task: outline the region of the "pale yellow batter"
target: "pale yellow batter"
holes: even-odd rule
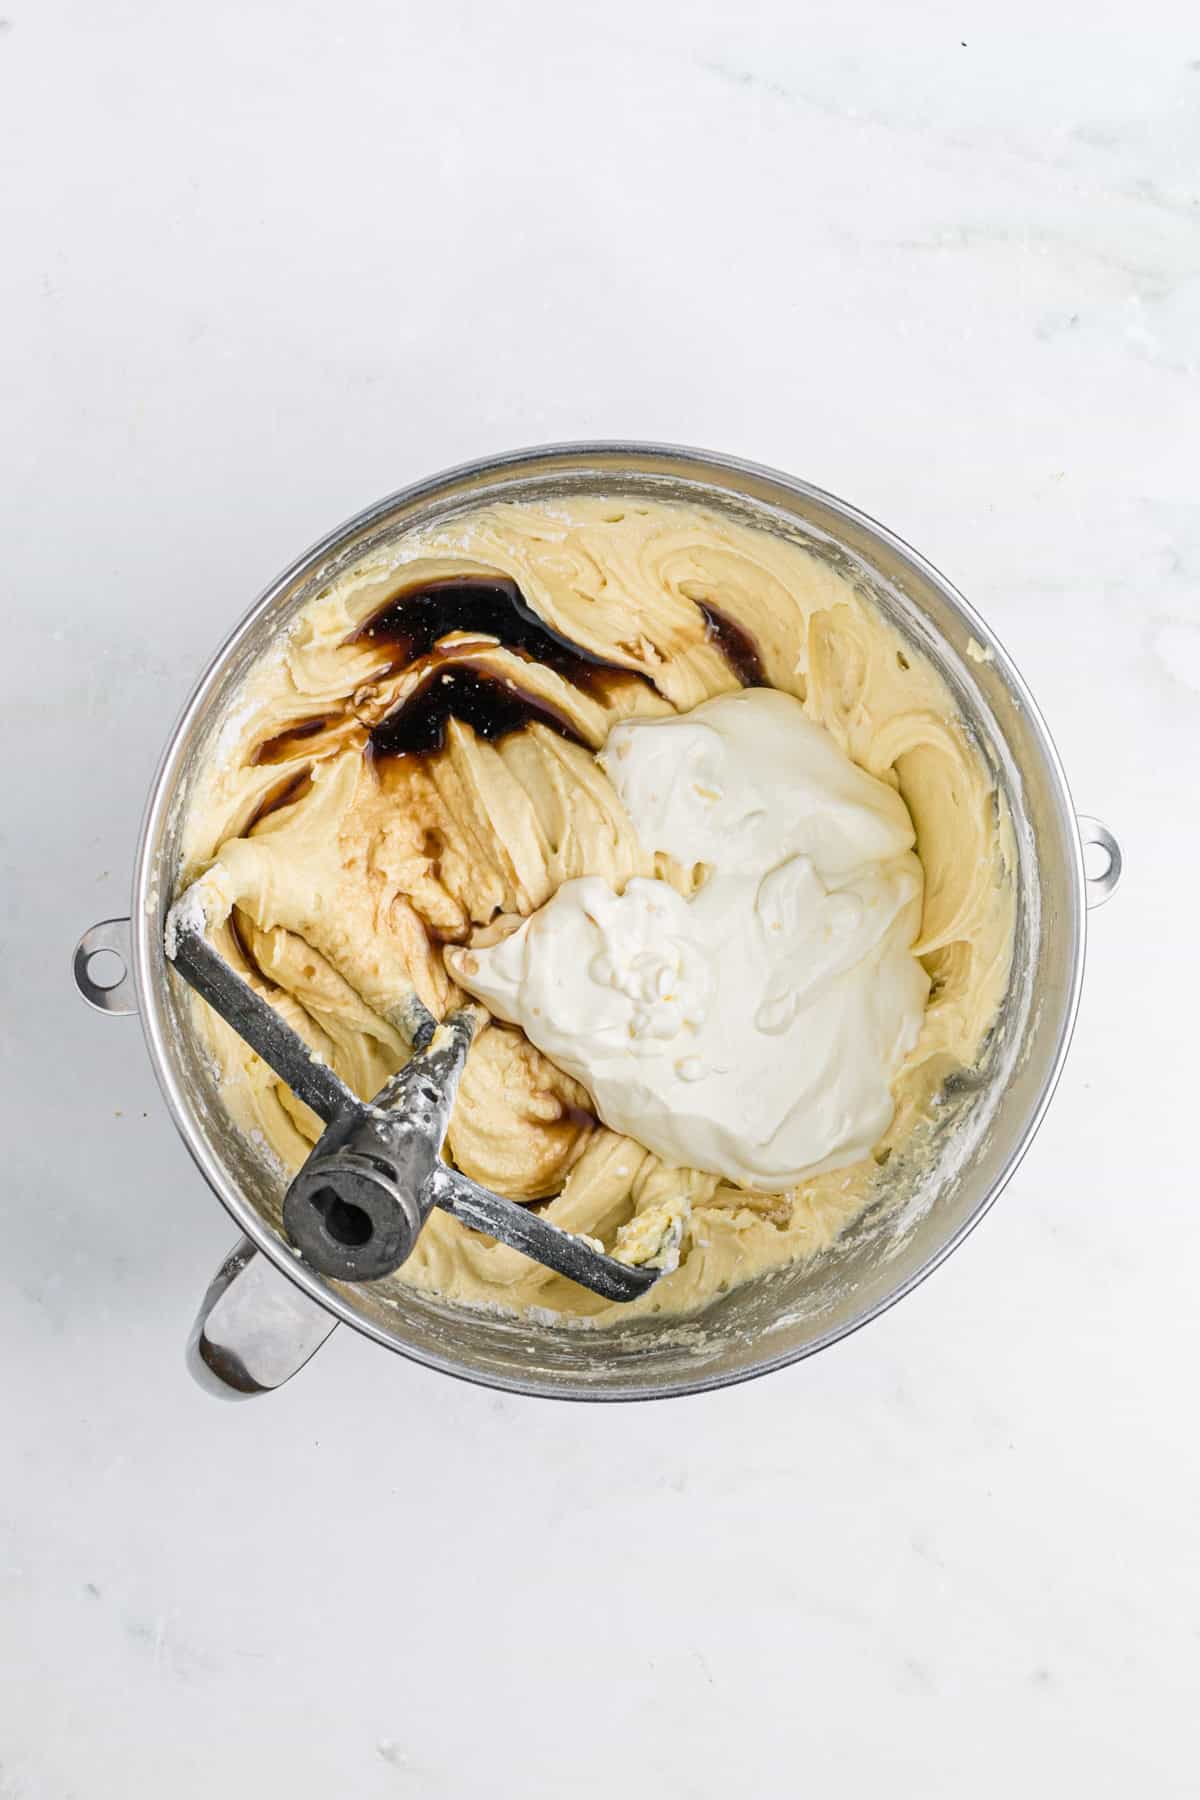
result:
[[[489,942],[577,875],[600,875],[618,889],[633,875],[660,875],[688,894],[698,873],[646,855],[594,754],[617,719],[682,711],[740,684],[711,622],[730,619],[752,640],[766,682],[795,696],[858,765],[898,788],[912,815],[926,884],[918,952],[933,982],[920,1040],[894,1082],[895,1119],[870,1159],[809,1180],[789,1194],[753,1195],[700,1172],[672,1167],[595,1121],[587,1093],[507,1025],[488,1024],[471,1049],[448,1136],[448,1155],[469,1176],[513,1198],[545,1203],[548,1218],[610,1244],[628,1221],[681,1194],[691,1201],[678,1268],[633,1307],[616,1308],[435,1211],[400,1279],[459,1301],[542,1308],[606,1322],[636,1311],[689,1312],[749,1276],[825,1247],[875,1194],[891,1152],[910,1138],[947,1073],[977,1060],[1007,983],[1014,918],[1010,841],[1004,809],[939,677],[848,582],[797,544],[705,511],[617,497],[485,509],[389,546],[338,579],[303,610],[277,651],[254,672],[231,711],[191,799],[180,888],[207,870],[217,942],[360,1096],[370,1097],[404,1060],[403,999],[414,989],[439,1016],[463,998],[446,973],[444,946]],[[399,591],[433,580],[498,572],[515,580],[525,600],[558,634],[621,669],[581,683],[490,639],[456,633],[404,668],[388,644],[353,635]],[[464,665],[544,702],[572,735],[535,721],[490,743],[453,718],[438,753],[372,758],[366,733],[440,669]],[[218,1018],[196,1000],[199,1027],[214,1052],[231,1116],[293,1170],[318,1136],[318,1122]]]

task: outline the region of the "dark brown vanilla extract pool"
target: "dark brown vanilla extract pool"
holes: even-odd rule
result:
[[[447,722],[451,716],[470,726],[479,737],[493,742],[537,721],[573,741],[583,743],[566,715],[506,679],[500,679],[461,660],[434,666],[417,689],[368,732],[371,755],[378,758],[431,753],[444,747]]]
[[[401,589],[347,639],[350,644],[378,646],[389,654],[375,679],[397,674],[426,659],[430,664],[413,691],[367,730],[368,752],[374,759],[429,754],[444,747],[447,720],[457,718],[486,740],[496,741],[536,721],[577,742],[581,741],[568,716],[509,676],[502,678],[479,665],[480,646],[463,643],[437,648],[454,633],[485,638],[526,662],[546,667],[584,692],[594,692],[613,679],[649,680],[643,672],[587,651],[546,624],[531,608],[514,580],[498,575],[444,578]],[[763,685],[763,669],[757,647],[748,633],[714,605],[697,601],[707,634],[743,686]],[[261,744],[252,756],[255,764],[289,761],[327,730],[337,733],[350,722],[345,715],[325,714],[298,723]],[[262,811],[272,810],[293,795],[287,790],[271,796]]]
[[[334,714],[316,716],[293,726],[259,744],[250,759],[253,766],[283,762],[291,759],[300,745],[338,722],[340,716]]]
[[[603,677],[618,674],[636,678],[636,672],[590,653],[553,630],[529,606],[516,583],[502,576],[447,578],[400,591],[348,641],[383,645],[396,653],[386,672],[395,672],[433,654],[437,645],[452,633],[480,634],[529,662],[547,667],[584,691],[595,688]],[[443,748],[448,718],[457,718],[486,740],[494,741],[537,721],[575,741],[580,741],[567,716],[513,681],[474,666],[465,648],[435,664],[413,693],[368,731],[371,752],[376,758],[429,753]]]
[[[749,633],[726,613],[713,604],[697,601],[697,605],[705,620],[707,638],[716,645],[731,670],[743,687],[757,687],[765,685],[763,665],[757,645]]]
[[[585,685],[588,672],[618,668],[616,664],[589,653],[548,626],[528,604],[514,580],[499,576],[454,576],[400,590],[347,641],[387,644],[399,653],[392,667],[399,670],[430,653],[438,642],[452,632],[479,633],[496,639],[503,647],[523,653],[579,685]]]
[[[440,641],[455,632],[483,634],[527,660],[544,665],[584,691],[593,690],[608,676],[649,679],[641,672],[587,651],[551,628],[532,610],[515,581],[501,576],[451,577],[400,591],[354,633],[351,642],[385,645],[396,652],[390,673],[431,655]],[[447,720],[455,716],[486,740],[497,740],[533,721],[541,723],[576,741],[580,741],[567,717],[517,684],[472,666],[469,655],[461,655],[433,668],[414,693],[369,731],[370,751],[378,757],[428,753],[443,747]],[[714,642],[743,686],[762,685],[762,661],[750,635],[713,605],[699,604],[709,639]]]

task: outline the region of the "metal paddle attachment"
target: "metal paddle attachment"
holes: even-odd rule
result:
[[[320,1274],[346,1281],[373,1281],[393,1273],[409,1257],[434,1206],[613,1302],[628,1302],[647,1291],[663,1271],[622,1263],[525,1207],[493,1193],[446,1165],[440,1155],[457,1086],[475,1029],[476,1015],[466,1007],[439,1024],[416,998],[409,1004],[413,1056],[370,1102],[361,1102],[288,1024],[212,946],[185,894],[172,910],[166,932],[166,953],[178,972],[324,1122],[325,1131],[286,1191],[283,1227],[305,1262]]]

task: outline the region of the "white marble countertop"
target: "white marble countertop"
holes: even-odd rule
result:
[[[970,4],[486,6],[214,0],[206,8],[9,0],[1,41],[5,565],[0,1011],[6,1148],[0,1409],[0,1794],[6,1800],[522,1796],[959,1796],[1195,1794],[1198,1191],[1195,1168],[1200,617],[1200,29],[1182,0],[1151,0],[1113,26],[1077,0]],[[341,1330],[306,1372],[270,1400],[227,1408],[190,1385],[182,1344],[204,1284],[232,1238],[161,1107],[136,1023],[89,1015],[72,992],[67,955],[84,925],[123,910],[140,806],[165,733],[210,648],[275,570],[344,514],[430,470],[509,446],[594,435],[690,441],[774,463],[846,495],[925,550],[981,608],[1030,680],[1056,735],[1080,804],[1116,829],[1128,859],[1122,891],[1093,921],[1077,1042],[1047,1124],[998,1208],[940,1273],[873,1326],[813,1361],[749,1386],[669,1405],[600,1409],[521,1401],[444,1380]]]

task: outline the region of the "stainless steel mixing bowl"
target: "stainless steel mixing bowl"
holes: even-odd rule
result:
[[[1060,762],[1031,694],[991,630],[929,562],[853,507],[801,481],[727,457],[665,446],[587,444],[545,448],[479,462],[430,478],[370,508],[327,536],[272,583],[212,659],[167,746],[148,801],[134,872],[131,917],[94,926],[75,951],[75,974],[85,998],[111,1012],[139,1012],[151,1061],[177,1128],[211,1187],[245,1234],[206,1295],[190,1344],[193,1369],[222,1392],[245,1395],[275,1387],[302,1365],[340,1320],[387,1347],[453,1376],[521,1393],[595,1401],[667,1397],[722,1386],[784,1366],[839,1340],[898,1300],[945,1258],[979,1220],[1016,1168],[1047,1108],[1069,1045],[1083,973],[1086,908],[1108,897],[1121,873],[1119,847],[1098,821],[1076,819]],[[242,677],[301,605],[370,546],[486,501],[546,499],[598,490],[698,502],[798,540],[850,577],[943,673],[1011,811],[1017,845],[1018,935],[1009,990],[981,1072],[949,1085],[931,1152],[918,1168],[890,1165],[878,1199],[829,1253],[732,1289],[694,1318],[665,1325],[644,1317],[607,1330],[567,1328],[456,1307],[403,1288],[335,1285],[301,1265],[279,1233],[279,1174],[230,1126],[190,1022],[188,995],[166,966],[162,941],[190,782]],[[101,949],[117,950],[127,971],[114,987],[98,987],[88,968]],[[1109,862],[1102,875],[1085,873],[1083,845],[1099,845]]]

